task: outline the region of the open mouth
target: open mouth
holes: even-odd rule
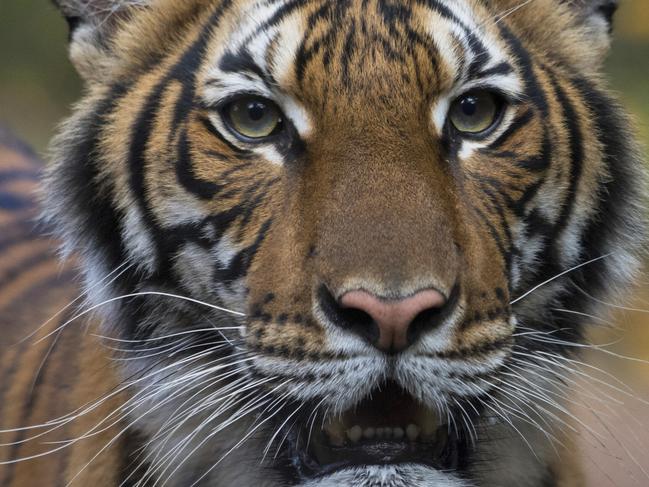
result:
[[[379,465],[409,463],[424,464],[438,469],[455,470],[458,463],[459,439],[444,417],[419,403],[396,384],[388,383],[378,389],[353,409],[323,423],[308,424],[292,437],[293,463],[302,476],[310,477],[328,474],[334,471],[356,466]]]

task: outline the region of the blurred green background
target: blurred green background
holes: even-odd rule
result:
[[[58,122],[70,111],[71,103],[80,96],[81,88],[79,80],[67,59],[67,26],[49,0],[0,0],[0,124],[5,124],[43,154]],[[584,448],[588,469],[588,486],[649,486],[649,474],[645,475],[649,459],[649,403],[622,397],[621,418],[603,421],[599,417],[591,421],[586,413],[578,413],[593,429],[612,436],[608,441],[589,443],[587,433],[583,440],[590,445]],[[622,6],[617,16],[614,45],[606,67],[611,83],[628,109],[636,116],[638,130],[645,147],[649,147],[649,0],[622,0]],[[608,344],[614,334],[614,343],[607,347],[607,352],[590,351],[590,362],[630,384],[639,395],[649,399],[649,365],[636,359],[649,360],[649,314],[645,311],[618,311],[615,317],[618,329],[597,332],[592,341]],[[636,308],[649,309],[649,272],[645,271],[638,293],[629,303]],[[636,360],[621,359],[610,353],[633,356]],[[633,451],[635,459],[631,460],[628,451]]]

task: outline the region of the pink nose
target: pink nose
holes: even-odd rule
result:
[[[343,308],[356,309],[367,313],[378,327],[379,336],[376,347],[384,351],[401,351],[408,347],[408,331],[415,318],[421,313],[428,310],[441,308],[446,302],[446,298],[439,291],[432,289],[426,289],[406,298],[393,300],[381,298],[363,290],[349,291],[338,300]]]

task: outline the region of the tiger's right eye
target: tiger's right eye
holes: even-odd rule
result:
[[[261,97],[251,96],[246,96],[237,99],[227,104],[223,110],[224,117],[231,130],[245,139],[256,141],[270,136],[276,133],[281,128],[283,120],[281,111],[274,102]]]
[[[490,92],[481,90],[476,90],[464,94],[455,100],[452,104],[449,113],[449,119],[454,128],[460,133],[477,135],[486,131],[490,128],[495,125],[499,118],[503,104],[502,100],[496,95]]]

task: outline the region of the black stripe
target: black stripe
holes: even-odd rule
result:
[[[510,259],[510,252],[507,246],[503,242],[501,237],[497,229],[491,222],[487,216],[480,210],[474,207],[474,210],[480,218],[481,222],[486,226],[488,231],[496,244],[501,255],[503,260],[503,263],[507,263]]]
[[[533,65],[530,55],[523,46],[519,38],[503,24],[499,24],[501,34],[511,50],[516,57],[522,69],[522,78],[526,84],[525,91],[530,99],[543,115],[543,119],[547,120],[549,112],[549,108],[545,94],[541,88],[534,72]]]
[[[552,468],[548,468],[545,475],[541,480],[539,487],[558,487],[559,483],[558,478],[556,474]]]
[[[545,181],[542,177],[541,179],[532,184],[528,185],[527,187],[523,188],[523,192],[520,198],[516,200],[512,200],[511,209],[515,212],[516,216],[520,218],[524,217],[526,212],[528,203],[531,201],[538,192],[538,191]],[[531,226],[534,226],[530,223],[527,223]]]
[[[26,195],[11,193],[0,192],[0,210],[11,211],[19,211],[34,207],[34,200],[30,196]]]
[[[467,35],[469,42],[469,46],[472,51],[473,58],[468,68],[467,76],[471,79],[478,78],[481,72],[485,71],[485,66],[489,64],[492,58],[484,45],[473,32],[467,33]]]
[[[475,76],[476,79],[485,78],[490,76],[499,75],[505,75],[513,72],[513,68],[508,62],[504,61],[491,68],[478,72]]]
[[[23,402],[20,409],[22,413],[18,424],[20,427],[27,426],[34,407],[40,395],[40,389],[45,378],[48,365],[53,355],[55,354],[60,342],[59,338],[55,334],[45,348],[44,354],[37,364],[43,366],[37,373],[33,380],[33,386],[31,390],[27,392],[26,398]],[[9,459],[16,459],[19,452],[27,435],[30,430],[20,430],[16,435],[10,448]],[[3,482],[0,485],[10,485],[15,474],[16,462],[5,466],[6,469]],[[61,319],[56,326],[60,326],[66,323],[70,317],[70,313],[63,313]],[[48,444],[45,448],[52,448]]]
[[[181,185],[190,192],[204,200],[212,199],[223,187],[211,181],[207,181],[197,178],[194,172],[194,167],[192,161],[190,142],[188,138],[188,133],[186,125],[181,131],[178,142],[176,170],[176,176]]]
[[[351,24],[348,29],[348,30],[341,54],[340,63],[342,67],[342,81],[348,88],[351,87],[351,79],[349,73],[349,66],[356,50],[355,36],[356,26],[354,19],[352,19]]]
[[[581,261],[585,261],[599,257],[619,247],[640,242],[646,237],[647,218],[645,212],[637,209],[637,205],[644,203],[645,198],[642,173],[643,169],[640,157],[635,150],[628,121],[619,104],[590,81],[582,78],[574,78],[569,81],[580,92],[580,98],[589,110],[589,114],[595,126],[592,132],[597,135],[603,147],[602,156],[610,177],[601,181],[593,218],[588,223],[583,233]],[[565,305],[577,310],[587,310],[592,304],[592,296],[600,296],[610,289],[609,261],[605,259],[571,273],[571,279],[588,294],[583,294],[576,288],[564,297]]]
[[[564,114],[563,120],[568,129],[568,136],[570,152],[570,166],[569,187],[567,191],[567,195],[557,224],[556,233],[560,233],[567,225],[573,210],[577,193],[579,183],[581,179],[584,155],[583,140],[581,129],[579,125],[580,119],[572,103],[551,72],[548,72],[549,77],[557,96],[560,106],[563,108]]]
[[[484,149],[480,149],[483,151],[490,150],[488,151],[498,150],[509,141],[512,136],[522,129],[533,120],[534,114],[533,110],[530,109],[518,115],[501,135]]]
[[[485,65],[492,59],[485,46],[482,42],[469,27],[465,24],[449,9],[437,0],[418,0],[418,3],[435,12],[441,16],[454,23],[461,28],[466,37],[474,58],[468,69],[468,75],[475,78],[481,70],[482,71]]]
[[[330,24],[321,36],[311,41],[310,46],[307,48],[308,35],[304,37],[297,51],[295,59],[295,68],[296,78],[300,84],[303,82],[306,68],[311,59],[317,55],[324,47],[332,44],[332,40],[335,34],[334,25]],[[307,28],[310,33],[313,30],[319,20],[325,19],[334,16],[334,12],[335,2],[324,2],[321,6],[312,13],[307,19]],[[324,61],[325,67],[328,63]]]
[[[0,184],[9,182],[26,180],[31,181],[38,181],[41,176],[41,171],[32,170],[9,170],[5,171],[0,171]]]
[[[56,257],[52,255],[47,251],[39,250],[37,254],[31,256],[27,259],[16,263],[4,271],[0,269],[0,288],[9,285],[14,280],[43,263],[49,261],[56,262]]]
[[[282,22],[286,17],[293,13],[296,9],[300,8],[306,4],[309,0],[292,0],[282,4],[282,5],[271,18],[259,25],[256,32],[258,34],[265,32],[270,28],[275,26]],[[325,2],[327,3],[338,4],[343,3],[343,1],[338,0],[335,2]]]
[[[250,246],[239,251],[231,261],[227,267],[221,267],[219,263],[215,267],[214,280],[220,283],[226,284],[231,284],[240,278],[246,275],[252,262],[272,223],[272,220],[268,219],[262,226],[255,240]]]
[[[14,383],[14,376],[19,367],[25,365],[22,360],[24,354],[28,347],[33,346],[32,340],[24,340],[18,346],[17,356],[10,368],[2,373],[2,381],[0,381],[0,417],[4,416],[2,410],[9,404],[5,399],[6,394]],[[32,287],[15,301],[23,300],[25,296],[42,297],[42,293],[50,289],[55,285],[59,285],[63,282],[70,281],[76,276],[76,272],[69,271],[62,273],[57,273],[53,276],[38,282],[36,286]],[[27,400],[21,409],[23,411],[20,424],[12,426],[25,426],[35,398],[36,383],[34,393]],[[13,478],[16,464],[10,464],[5,467],[1,485],[9,485]],[[12,445],[9,459],[14,459],[21,445]],[[63,324],[70,317],[66,314],[64,314],[58,324]],[[17,439],[25,438],[26,430],[18,433]],[[38,387],[42,382],[42,376],[38,380]],[[0,319],[0,324],[4,322]]]
[[[104,186],[100,187],[100,168],[104,165],[98,150],[99,142],[103,136],[102,129],[119,102],[128,92],[129,85],[116,84],[110,90],[106,97],[94,107],[93,112],[85,117],[76,121],[78,127],[83,127],[87,130],[78,136],[76,143],[70,142],[71,151],[66,156],[68,161],[63,169],[63,174],[56,174],[55,185],[56,196],[65,202],[64,211],[71,211],[76,220],[77,231],[89,239],[87,251],[101,249],[108,267],[114,268],[125,261],[126,252],[119,233],[121,213],[113,204],[107,190],[108,181],[103,181]],[[62,215],[56,215],[63,221]]]
[[[147,144],[153,131],[153,127],[161,105],[162,95],[171,82],[179,82],[182,86],[181,94],[177,100],[172,123],[172,133],[174,132],[173,127],[179,127],[182,121],[186,121],[187,114],[193,106],[196,79],[206,46],[223,13],[231,4],[233,0],[224,0],[215,10],[202,28],[197,38],[148,96],[133,126],[128,158],[128,165],[130,169],[130,187],[142,215],[142,221],[147,226],[155,246],[155,256],[156,279],[171,284],[175,281],[172,275],[171,258],[177,249],[179,242],[175,239],[167,239],[156,222],[155,216],[146,199],[145,174]],[[182,165],[188,163],[186,161],[176,161],[182,167],[176,172],[180,175],[184,172]]]
[[[552,156],[552,147],[549,135],[548,130],[544,129],[541,151],[539,154],[523,159],[517,159],[515,162],[516,166],[524,170],[536,173],[543,172],[549,167]]]
[[[251,55],[247,50],[241,49],[236,53],[228,52],[219,60],[219,67],[222,71],[227,72],[241,73],[247,71],[255,74],[264,81],[266,76],[260,67],[256,64]]]
[[[0,147],[4,147],[17,153],[26,159],[30,160],[35,168],[42,168],[43,164],[37,153],[28,145],[17,137],[6,127],[0,125]]]
[[[144,436],[138,431],[134,427],[130,427],[124,432],[120,446],[120,463],[117,482],[120,487],[132,487],[141,486],[140,481],[144,477],[150,464],[148,461],[141,462],[137,460],[143,455],[142,448],[145,442]],[[132,470],[136,467],[135,471]]]
[[[496,213],[500,222],[500,227],[505,237],[504,242],[501,237],[503,256],[505,263],[506,269],[508,276],[511,266],[513,239],[511,231],[505,212],[499,199],[499,194],[495,193],[485,184],[480,184],[481,190],[488,200],[491,207]]]
[[[215,137],[221,142],[227,146],[230,150],[240,157],[249,157],[250,152],[245,150],[238,147],[233,144],[228,140],[215,128],[213,124],[209,119],[209,118],[203,115],[199,115],[198,119],[203,125],[210,134]],[[225,157],[225,155],[216,153],[222,157]]]
[[[46,238],[38,228],[36,223],[28,218],[34,216],[30,214],[23,219],[15,221],[8,225],[1,227],[0,244],[0,252],[4,252],[13,246],[35,241]]]

